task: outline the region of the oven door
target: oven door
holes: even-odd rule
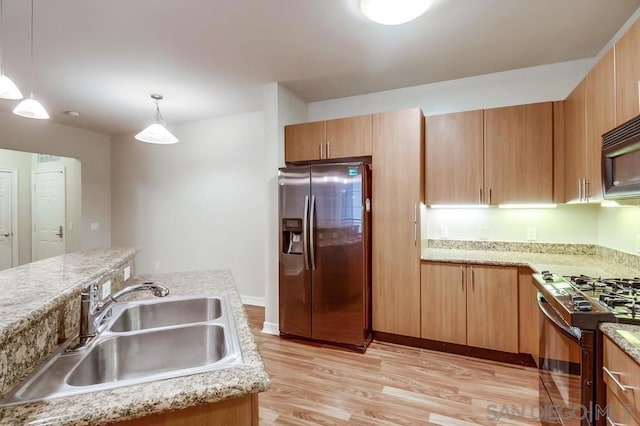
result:
[[[540,312],[539,370],[540,376],[540,397],[541,423],[545,425],[591,425],[591,403],[593,399],[592,376],[592,369],[588,367],[589,358],[593,359],[589,352],[583,350],[583,339],[587,337],[583,331],[569,326],[553,307],[542,295],[538,293],[538,305]]]

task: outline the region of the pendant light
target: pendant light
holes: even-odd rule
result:
[[[385,25],[397,25],[406,23],[419,17],[431,6],[434,0],[360,0],[360,9],[364,16],[373,21]]]
[[[159,101],[163,99],[163,96],[158,94],[150,94],[151,98],[156,102],[156,122],[150,125],[139,133],[135,135],[135,139],[143,142],[159,144],[172,144],[178,142],[178,139],[168,130],[160,112],[159,105]]]
[[[9,77],[4,74],[3,61],[3,43],[4,39],[0,32],[0,98],[13,100],[22,99],[23,95],[13,81]],[[3,11],[3,0],[0,0],[0,30],[4,30]]]
[[[31,34],[30,47],[31,71],[30,69],[31,88],[30,97],[22,101],[14,108],[13,113],[22,117],[38,119],[49,119],[49,115],[41,104],[33,97],[33,56],[34,12],[34,0],[31,0]]]

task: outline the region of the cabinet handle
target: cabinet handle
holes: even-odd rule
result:
[[[590,190],[590,182],[586,181],[586,177],[584,180],[584,192],[585,202],[588,202],[591,195]]]
[[[473,266],[470,266],[471,278],[471,283],[472,291],[475,291],[474,274]]]
[[[462,291],[464,291],[464,275],[465,277],[464,271],[464,267],[462,266],[460,267],[461,271],[461,283]]]
[[[322,145],[324,144],[321,144],[323,143],[319,144],[319,155],[322,160],[323,157],[323,152]]]
[[[625,426],[624,424],[620,423],[613,422],[609,416],[608,415],[606,416],[607,424],[610,426]]]
[[[611,379],[622,391],[622,392],[626,392],[630,390],[635,388],[630,386],[625,385],[619,380],[614,376],[617,375],[621,375],[621,373],[617,372],[613,372],[608,369],[607,367],[603,366],[602,368],[603,370]]]
[[[578,180],[579,199],[579,201],[581,201],[583,200],[582,193],[582,180],[580,177]]]
[[[488,204],[491,205],[492,194],[492,190],[490,187],[489,192],[489,197],[488,202],[489,200]]]
[[[418,223],[414,222],[414,246],[417,246],[417,224]]]
[[[330,158],[331,157],[330,150],[330,144],[331,143],[327,142],[326,153],[327,151],[327,158]]]
[[[479,188],[479,203],[481,204],[483,203],[483,199],[482,198],[483,192],[482,188]]]

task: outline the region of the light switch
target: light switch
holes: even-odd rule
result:
[[[99,230],[99,223],[97,222],[91,222],[90,225],[90,230],[96,231],[94,230]]]
[[[110,280],[102,284],[102,294],[101,299],[105,299],[107,297],[111,294],[111,282]]]
[[[126,266],[124,269],[124,281],[128,280],[130,277],[130,266]]]

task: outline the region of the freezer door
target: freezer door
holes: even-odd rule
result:
[[[314,225],[310,233],[310,248],[312,272],[312,337],[316,339],[360,346],[364,345],[368,332],[365,322],[365,301],[367,290],[366,256],[365,241],[364,183],[365,165],[358,163],[350,164],[311,165],[311,193],[310,222]]]
[[[308,212],[310,201],[310,171],[309,166],[280,168],[279,175],[279,325],[281,333],[305,337],[311,337],[311,276],[308,261]]]

